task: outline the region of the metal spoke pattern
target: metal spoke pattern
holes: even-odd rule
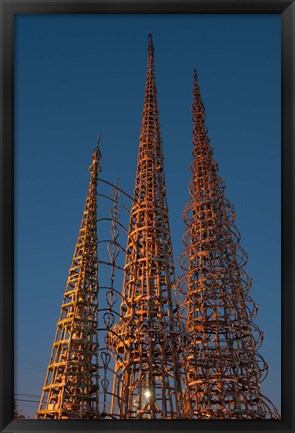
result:
[[[174,270],[165,189],[165,180],[163,170],[162,142],[160,134],[154,67],[154,50],[151,35],[149,35],[147,73],[138,158],[133,204],[131,210],[127,246],[121,315],[125,319],[120,321],[112,328],[117,337],[112,339],[113,351],[117,353],[116,372],[114,379],[115,394],[121,397],[113,401],[113,405],[118,404],[120,418],[130,419],[179,418],[183,416],[183,405],[181,389],[181,372],[179,358],[179,353],[183,351],[185,333],[180,316],[179,305],[176,296]]]
[[[100,178],[99,206],[98,231],[100,239],[98,242],[99,266],[99,273],[98,296],[99,300],[98,319],[99,345],[98,355],[99,359],[99,410],[100,418],[105,419],[115,419],[119,417],[118,412],[118,405],[112,403],[121,399],[113,385],[113,377],[115,373],[115,362],[117,358],[117,354],[113,350],[113,346],[112,342],[115,338],[118,345],[124,345],[124,336],[118,336],[115,331],[113,324],[119,320],[124,321],[124,317],[120,313],[120,306],[122,302],[122,290],[124,259],[126,254],[125,248],[121,246],[122,241],[126,242],[127,228],[122,224],[122,220],[129,216],[130,199],[133,199],[118,188],[118,182],[114,185]],[[110,201],[112,206],[109,210],[110,214],[109,217],[105,217],[105,205],[109,206]],[[111,193],[107,190],[112,187]],[[106,238],[109,232],[110,237]],[[104,187],[108,188],[105,192]],[[126,215],[122,214],[123,210]],[[122,240],[122,233],[124,237]]]
[[[97,323],[98,293],[97,238],[96,230],[97,216],[96,188],[99,169],[100,152],[97,140],[97,146],[92,156],[92,163],[89,169],[91,176],[83,217],[75,250],[70,269],[54,340],[52,351],[39,406],[36,417],[38,419],[96,418],[98,414],[98,342]]]
[[[235,215],[233,207],[224,195],[224,183],[218,175],[217,163],[213,159],[205,122],[205,109],[201,98],[196,71],[194,75],[193,100],[192,110],[193,116],[193,162],[191,166],[193,176],[189,188],[191,198],[184,212],[184,220],[187,226],[183,239],[185,248],[181,258],[181,262],[184,273],[180,281],[181,290],[185,298],[186,321],[191,337],[186,365],[188,377],[188,384],[185,391],[186,411],[193,418],[252,419],[278,417],[277,411],[268,400],[260,393],[260,383],[266,376],[267,366],[262,357],[257,351],[262,342],[263,334],[253,322],[257,311],[257,306],[248,294],[252,283],[244,270],[247,260],[246,252],[239,245],[240,235],[234,223]]]

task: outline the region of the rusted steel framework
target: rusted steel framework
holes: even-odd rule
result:
[[[122,319],[116,323],[110,336],[112,348],[117,357],[113,386],[114,394],[120,398],[113,398],[111,412],[115,412],[118,408],[119,418],[128,419],[180,418],[183,414],[183,404],[181,386],[181,373],[179,353],[183,352],[185,333],[182,325],[178,301],[176,296],[174,270],[166,197],[166,191],[163,167],[162,140],[161,139],[154,67],[154,49],[151,35],[149,35],[148,48],[148,60],[145,92],[133,204],[131,210],[126,253],[125,272],[123,286],[121,312]]]
[[[91,175],[87,198],[77,242],[69,273],[54,340],[50,359],[42,392],[39,408],[36,415],[36,419],[58,419],[97,418],[98,414],[98,341],[97,320],[98,298],[97,241],[96,225],[97,221],[97,203],[96,199],[97,179],[100,168],[99,137],[92,157],[92,163],[89,169]]]
[[[189,345],[189,353],[185,360],[188,378],[188,384],[185,390],[186,411],[192,418],[251,419],[278,417],[278,413],[269,400],[261,394],[260,384],[267,374],[267,366],[257,350],[262,344],[263,334],[253,322],[258,308],[248,294],[252,283],[244,270],[247,259],[245,252],[239,245],[240,235],[235,225],[235,213],[233,207],[224,194],[224,182],[218,175],[218,164],[214,161],[205,123],[205,109],[201,97],[196,71],[194,77],[192,113],[193,117],[193,146],[192,179],[189,186],[190,200],[184,211],[184,220],[187,226],[183,239],[185,248],[181,261],[184,273],[181,282],[187,315],[186,319],[187,327],[192,338]]]

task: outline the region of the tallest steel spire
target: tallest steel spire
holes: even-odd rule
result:
[[[128,234],[120,320],[113,330],[112,345],[117,357],[113,394],[120,397],[113,400],[112,413],[118,411],[119,418],[136,419],[165,419],[182,417],[183,409],[181,394],[181,377],[179,353],[183,351],[183,333],[178,302],[176,296],[173,258],[166,200],[166,191],[163,167],[163,159],[154,66],[154,49],[151,34],[148,38],[148,60],[144,102],[133,203],[131,210]]]

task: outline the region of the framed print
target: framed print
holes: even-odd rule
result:
[[[293,318],[292,313],[293,185],[294,49],[294,1],[243,2],[130,2],[8,2],[1,2],[2,61],[1,208],[1,424],[2,432],[24,431],[169,430],[232,431],[293,431]]]

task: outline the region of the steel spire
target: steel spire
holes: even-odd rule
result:
[[[113,347],[117,357],[116,371],[114,388],[120,397],[117,401],[113,401],[113,408],[118,405],[120,418],[160,419],[179,418],[183,416],[183,405],[181,387],[181,373],[179,353],[183,351],[184,335],[176,293],[171,241],[166,200],[166,189],[163,166],[162,140],[161,138],[154,67],[154,52],[151,34],[148,38],[148,61],[145,91],[134,194],[134,200],[130,215],[123,289],[123,301],[121,307],[121,319],[114,328]],[[125,345],[119,344],[124,339]]]
[[[98,417],[98,346],[97,323],[98,284],[97,253],[97,233],[96,229],[97,217],[97,204],[96,199],[98,174],[101,169],[99,163],[101,156],[98,145],[99,139],[92,155],[92,162],[89,168],[91,175],[86,202],[78,237],[67,282],[49,363],[43,388],[39,407],[36,415],[36,419],[70,419],[85,418],[89,419]]]
[[[182,280],[187,316],[186,321],[191,337],[188,352],[185,362],[188,376],[188,384],[185,391],[188,412],[193,418],[254,419],[277,417],[277,412],[267,398],[261,394],[260,383],[266,375],[267,367],[262,357],[257,351],[263,340],[263,334],[253,322],[257,311],[257,306],[248,294],[251,286],[251,281],[245,271],[247,256],[245,252],[240,246],[240,235],[235,225],[235,210],[224,194],[224,181],[219,177],[217,164],[214,160],[205,124],[205,109],[201,96],[196,70],[194,74],[192,114],[193,112],[193,146],[192,179],[189,186],[190,200],[184,211],[184,220],[187,226],[184,236],[185,251],[182,256],[184,274]]]

